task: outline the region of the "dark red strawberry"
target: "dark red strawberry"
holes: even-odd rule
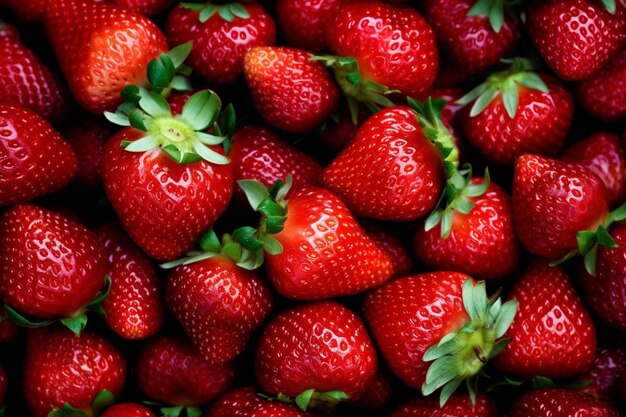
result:
[[[0,159],[2,163],[0,179],[0,207],[28,201],[40,196],[60,190],[73,180],[78,171],[78,161],[72,149],[52,126],[42,118],[33,112],[19,105],[9,104],[0,104]]]
[[[413,267],[413,261],[410,256],[408,250],[398,236],[382,223],[368,222],[361,223],[366,232],[381,250],[387,254],[392,263],[393,272],[393,276],[403,276],[409,274]]]
[[[419,399],[413,400],[402,406],[393,413],[391,417],[495,417],[499,416],[498,410],[494,401],[489,397],[482,395],[477,395],[475,401],[475,406],[469,396],[465,395],[453,395],[442,408],[438,401],[431,399]]]
[[[41,20],[43,18],[48,0],[31,0],[27,1],[17,0],[0,0],[0,6],[8,8],[11,11],[21,20],[25,22],[33,22]]]
[[[578,100],[583,108],[596,117],[604,121],[622,121],[626,119],[626,49],[620,53],[620,54],[601,69],[588,78],[582,81],[577,87],[577,94]]]
[[[620,378],[626,370],[626,351],[622,348],[600,348],[598,353],[591,367],[581,379],[590,383],[582,389],[586,393],[594,395],[603,400],[610,400],[617,391],[619,387]]]
[[[102,305],[107,325],[121,337],[127,339],[144,339],[157,333],[163,324],[165,313],[164,303],[162,297],[160,281],[156,269],[142,252],[137,248],[117,225],[109,224],[99,228],[96,233],[105,250],[108,260],[107,273],[111,279],[111,289],[108,297],[103,301]]]
[[[619,415],[617,411],[607,404],[597,399],[590,395],[571,390],[555,388],[545,388],[543,389],[533,390],[517,399],[513,404],[507,415],[511,417],[576,417],[580,416],[599,417],[618,417]]]
[[[4,412],[4,407],[8,385],[8,378],[5,370],[1,363],[0,364],[0,412]]]
[[[244,74],[256,108],[265,121],[273,126],[292,133],[306,133],[322,123],[337,106],[339,94],[337,88],[326,70],[321,63],[310,61],[312,55],[306,51],[284,47],[256,47],[247,52],[244,59]]]
[[[49,5],[44,21],[46,31],[65,77],[76,100],[89,111],[99,114],[106,110],[112,110],[121,102],[120,93],[125,86],[131,84],[145,85],[147,81],[146,76],[146,66],[150,60],[167,51],[167,41],[157,26],[144,16],[119,6],[88,0],[56,0]]]
[[[387,406],[390,402],[393,393],[391,383],[386,374],[379,370],[369,384],[361,392],[357,394],[353,400],[354,405],[360,409],[365,410],[379,410]]]
[[[12,321],[4,319],[0,324],[0,343],[7,343],[13,340],[17,335],[19,330],[17,326]]]
[[[203,405],[214,399],[228,388],[233,382],[235,371],[232,363],[210,365],[197,353],[193,349],[191,345],[179,338],[162,336],[149,342],[140,353],[136,365],[136,371],[138,384],[142,392],[151,399],[170,406],[180,406],[191,407]]]
[[[100,415],[100,417],[157,417],[150,409],[138,404],[128,403],[124,403],[122,404],[118,404],[108,408],[105,412]]]
[[[216,401],[210,408],[206,417],[305,417],[310,415],[301,411],[295,406],[279,402],[271,402],[263,399],[258,395],[256,387],[244,387],[229,392]]]
[[[580,80],[592,75],[607,63],[609,59],[621,50],[626,42],[626,11],[619,1],[571,0],[548,0],[530,3],[526,11],[526,24],[528,32],[539,51],[548,64],[562,80]],[[613,14],[604,8],[607,3],[612,3],[614,8],[617,4],[617,12],[613,9]]]
[[[535,262],[523,275],[510,293],[509,298],[518,302],[519,306],[517,314],[505,336],[512,339],[500,355],[494,360],[494,364],[508,376],[518,377],[530,379],[536,376],[551,378],[566,378],[578,375],[590,367],[596,355],[596,337],[594,324],[565,273],[558,267],[552,267],[542,262]]]
[[[361,125],[366,121],[370,114],[364,108],[359,108],[356,123],[352,120],[349,108],[345,107],[333,113],[320,130],[319,137],[324,144],[335,154],[343,150],[352,140],[356,136]]]
[[[159,14],[167,10],[174,2],[174,0],[114,0],[113,2],[117,4],[126,8],[148,16],[154,16]],[[174,45],[178,45],[180,43],[174,43]]]
[[[104,389],[115,397],[119,394],[125,382],[126,374],[126,365],[123,356],[111,343],[96,334],[85,332],[79,337],[63,327],[51,327],[42,329],[30,330],[24,366],[23,390],[27,405],[35,417],[45,417],[55,408],[63,408],[65,403],[76,409],[91,413],[96,404],[92,404]]]
[[[486,362],[495,356],[505,347],[508,340],[501,338],[513,319],[517,306],[515,301],[502,304],[499,298],[487,298],[484,281],[476,284],[468,275],[452,272],[436,272],[397,279],[372,292],[366,297],[363,308],[366,320],[381,352],[393,372],[407,385],[421,389],[424,395],[429,395],[443,386],[440,399],[442,406],[465,379],[474,380]],[[474,383],[469,383],[468,388],[474,387]]]
[[[166,25],[168,41],[173,45],[193,41],[193,46],[188,62],[195,72],[210,82],[221,83],[232,83],[238,80],[242,73],[244,57],[247,51],[254,47],[274,45],[276,38],[276,28],[272,18],[259,3],[254,1],[242,3],[236,2],[221,4],[211,2],[194,4],[185,3],[175,7],[169,15]]]

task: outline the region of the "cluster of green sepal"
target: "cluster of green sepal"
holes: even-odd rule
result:
[[[428,370],[422,389],[423,395],[428,396],[441,387],[440,400],[440,405],[443,406],[460,385],[465,381],[472,403],[475,404],[478,379],[485,364],[503,350],[510,340],[502,337],[513,322],[518,306],[518,301],[512,300],[503,303],[497,292],[492,298],[487,298],[485,282],[481,281],[474,285],[472,279],[468,279],[463,283],[462,294],[464,308],[470,320],[457,331],[446,335],[440,341],[425,352],[423,360],[427,362],[433,361]]]
[[[549,90],[544,81],[533,70],[535,67],[533,63],[527,59],[523,58],[516,58],[511,60],[501,60],[501,63],[510,64],[509,69],[494,73],[488,77],[486,81],[478,86],[456,101],[456,103],[464,105],[474,102],[470,110],[470,117],[474,117],[478,115],[493,102],[496,97],[501,96],[504,106],[509,117],[513,119],[516,114],[519,102],[519,86],[539,91],[548,94]]]
[[[161,413],[161,417],[180,417],[184,416],[189,417],[202,417],[202,411],[200,407],[194,406],[166,406],[163,404],[156,402],[148,401],[144,401],[143,404],[154,407],[158,407]]]
[[[57,320],[31,320],[25,317],[9,306],[4,306],[5,314],[2,320],[7,319],[21,327],[30,328],[37,328],[49,326],[58,321],[78,336],[86,326],[88,321],[87,313],[91,311],[95,312],[104,318],[105,313],[102,307],[102,303],[109,295],[111,287],[111,277],[105,274],[105,284],[102,290],[91,301],[72,317],[64,318]]]
[[[488,386],[485,390],[487,393],[496,391],[502,388],[527,386],[532,389],[550,388],[554,387],[568,389],[574,389],[579,390],[592,384],[591,379],[577,379],[565,382],[557,382],[552,379],[539,375],[531,379],[530,381],[526,380],[519,380],[506,377],[499,381]]]
[[[366,109],[372,113],[376,112],[383,108],[389,107],[394,105],[393,101],[386,96],[390,94],[399,93],[399,90],[390,90],[385,86],[372,80],[363,77],[360,73],[358,63],[355,58],[329,55],[312,56],[311,61],[317,61],[321,62],[333,71],[338,84],[344,93],[350,113],[352,122],[356,125],[358,121],[359,109],[359,104],[363,105]]]
[[[521,3],[521,0],[478,0],[468,11],[467,16],[473,16],[488,17],[491,26],[496,33],[500,33],[504,20],[507,9],[510,11],[510,7]]]
[[[225,4],[215,4],[211,2],[201,3],[194,3],[182,2],[181,6],[190,10],[199,11],[199,22],[204,23],[217,13],[221,18],[227,22],[233,22],[237,16],[237,18],[246,19],[250,18],[250,14],[242,4],[238,2],[236,2]]]
[[[603,6],[609,13],[614,15],[616,13],[617,9],[616,0],[601,0],[601,2]]]
[[[339,403],[346,401],[350,398],[348,395],[341,391],[337,391],[319,392],[314,389],[307,389],[293,399],[280,393],[276,397],[272,397],[262,394],[258,394],[260,397],[269,401],[277,401],[287,403],[295,403],[302,411],[313,410],[318,410],[331,411],[335,409]]]
[[[192,42],[187,42],[174,48],[167,53],[163,54],[149,62],[147,68],[147,78],[152,88],[156,93],[167,96],[171,90],[180,91],[191,91],[191,84],[187,77],[191,75],[191,68],[183,64],[191,51]],[[123,89],[122,96],[125,94]]]
[[[48,417],[88,417],[97,416],[104,409],[114,404],[115,399],[112,393],[107,390],[102,390],[97,394],[92,403],[91,410],[87,411],[88,410],[76,409],[66,402],[62,407],[53,409],[48,415]]]

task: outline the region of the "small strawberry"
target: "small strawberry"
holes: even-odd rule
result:
[[[147,16],[155,16],[165,11],[173,4],[175,0],[113,0],[113,2],[130,10],[143,14]]]
[[[578,375],[590,367],[596,354],[596,336],[593,322],[566,275],[559,267],[552,267],[542,262],[536,262],[526,271],[514,287],[508,298],[519,302],[518,312],[505,336],[512,339],[493,363],[508,376],[530,379],[536,376],[543,376],[549,378],[566,378]]]
[[[305,417],[310,415],[303,412],[295,406],[281,402],[273,402],[265,400],[258,395],[256,387],[244,387],[228,392],[215,402],[211,406],[206,417]]]
[[[387,254],[392,263],[393,273],[395,277],[407,275],[413,268],[413,261],[410,256],[408,251],[404,244],[396,234],[391,231],[382,223],[364,222],[362,224],[365,230],[370,237],[383,252]]]
[[[608,400],[616,393],[619,387],[620,378],[626,370],[626,351],[622,348],[600,348],[591,367],[581,379],[581,380],[591,383],[582,389],[585,393],[591,394],[601,399]]]
[[[127,403],[117,404],[109,408],[103,413],[99,417],[156,417],[156,415],[149,409],[139,404]]]
[[[610,122],[615,121],[622,121],[626,120],[626,49],[601,69],[588,78],[580,82],[577,87],[577,95],[579,103],[585,110],[601,120]]]
[[[430,399],[418,399],[410,401],[396,410],[391,417],[498,417],[499,415],[497,407],[494,401],[489,397],[482,395],[477,395],[474,401],[468,395],[453,395],[442,408],[436,400]]]
[[[322,123],[337,106],[339,96],[337,88],[326,70],[321,63],[311,61],[312,54],[302,50],[284,47],[256,47],[247,52],[244,59],[244,74],[256,108],[265,121],[271,125],[291,133],[306,133]]]
[[[607,404],[591,396],[576,391],[556,388],[545,388],[531,391],[517,399],[513,404],[508,414],[509,417],[576,417],[580,416],[599,417],[618,417],[619,415],[617,411]]]

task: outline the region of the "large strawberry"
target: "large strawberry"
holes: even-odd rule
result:
[[[621,121],[626,120],[626,49],[620,53],[620,54],[601,69],[585,80],[581,81],[577,87],[577,94],[578,100],[582,107],[593,115],[604,121]]]
[[[156,415],[149,409],[139,404],[127,403],[117,404],[109,408],[103,413],[99,417],[156,417]]]
[[[494,364],[509,376],[527,378],[542,376],[550,378],[565,378],[577,375],[585,371],[593,362],[596,352],[596,342],[595,327],[589,315],[565,273],[558,267],[552,267],[543,262],[536,262],[524,273],[508,297],[519,302],[518,312],[505,336],[512,339],[500,355],[494,360]]]
[[[612,396],[616,393],[620,383],[620,379],[626,370],[626,352],[623,348],[615,347],[611,348],[600,348],[592,365],[586,373],[580,379],[590,384],[586,386],[581,390],[605,400],[610,400]]]
[[[429,395],[442,386],[440,401],[443,405],[464,380],[475,380],[486,362],[503,350],[509,340],[501,338],[515,316],[517,305],[515,301],[504,303],[498,298],[487,298],[484,281],[476,284],[468,275],[452,272],[435,272],[397,279],[372,292],[366,297],[363,308],[366,320],[381,352],[393,372],[406,384],[415,388],[421,388],[424,395]],[[468,388],[472,389],[475,383],[468,383]]]
[[[303,412],[295,406],[280,402],[267,401],[259,396],[256,388],[252,387],[244,387],[231,391],[224,395],[215,402],[211,406],[206,417],[305,417],[310,415]]]
[[[453,395],[442,408],[437,401],[430,399],[419,399],[413,400],[401,406],[393,413],[391,417],[498,417],[498,409],[494,401],[489,397],[482,395],[477,395],[473,402],[468,395]]]
[[[545,388],[531,391],[517,399],[512,405],[507,415],[511,417],[575,417],[579,416],[608,417],[618,417],[619,415],[617,411],[607,404],[597,399],[590,395],[571,390],[555,388]]]
[[[76,175],[78,171],[78,161],[72,149],[52,126],[42,118],[33,112],[19,105],[9,104],[0,104],[0,159],[2,165],[0,169],[0,207],[28,201],[37,197],[57,191],[65,187]]]

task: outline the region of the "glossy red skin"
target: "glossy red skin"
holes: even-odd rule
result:
[[[353,400],[355,406],[363,410],[379,410],[386,406],[390,402],[393,393],[391,383],[389,379],[385,373],[379,370],[371,381]]]
[[[34,417],[46,417],[53,408],[62,406],[66,402],[78,409],[91,410],[91,404],[98,393],[105,389],[110,391],[116,398],[125,383],[126,373],[126,363],[120,352],[105,339],[93,333],[83,332],[79,338],[63,326],[52,327],[30,330],[24,368],[24,377],[23,386],[26,402]]]
[[[462,89],[451,87],[445,88],[439,87],[432,90],[426,97],[422,98],[422,101],[429,96],[445,100],[446,103],[442,110],[441,115],[444,120],[447,121],[447,125],[455,130],[459,130],[461,116],[462,112],[461,111],[464,106],[455,102],[464,95]]]
[[[64,137],[71,146],[76,154],[78,159],[78,169],[77,182],[84,187],[89,188],[96,188],[102,185],[102,163],[105,144],[113,135],[115,131],[111,124],[101,119],[95,118],[86,118],[64,131]]]
[[[444,406],[440,407],[438,399],[426,398],[421,398],[410,401],[396,410],[390,417],[499,417],[497,406],[491,398],[484,395],[478,394],[476,398],[476,406],[473,405],[468,395],[457,395],[451,396]]]
[[[336,55],[356,58],[360,71],[364,78],[370,79],[383,85],[392,90],[398,90],[404,95],[415,96],[427,90],[435,80],[438,66],[438,56],[434,33],[426,20],[414,9],[407,6],[372,1],[343,6],[341,13],[337,13],[332,21],[328,22],[326,33],[327,44],[332,53]]]
[[[505,109],[501,95],[497,96],[480,114],[474,117],[470,117],[470,112],[473,102],[468,105],[461,115],[461,125],[466,138],[472,145],[478,149],[489,162],[499,165],[512,165],[517,157],[526,153],[533,153],[541,155],[550,156],[558,154],[566,138],[573,117],[574,103],[572,96],[559,82],[552,78],[542,75],[541,77],[549,88],[549,93],[543,93],[539,91],[518,86],[519,96],[519,102],[515,117],[511,119]]]
[[[335,154],[336,154],[343,150],[352,140],[356,136],[361,125],[366,121],[370,114],[366,109],[359,109],[358,117],[356,126],[352,120],[348,108],[344,108],[340,111],[338,121],[334,121],[332,117],[326,121],[324,125],[320,130],[319,137],[324,144]]]
[[[513,218],[518,239],[529,252],[545,258],[557,259],[578,248],[576,236],[579,231],[588,230],[596,230],[597,226],[603,223],[608,213],[609,201],[609,194],[602,180],[588,168],[579,165],[541,157],[536,155],[526,154],[517,159],[515,169],[512,198]]]
[[[588,78],[582,81],[577,87],[577,93],[578,101],[583,108],[596,117],[604,121],[612,122],[626,119],[626,50],[623,50],[620,54],[601,69]]]
[[[598,247],[596,266],[596,277],[589,275],[581,265],[579,269],[581,283],[584,289],[583,293],[589,305],[602,320],[620,329],[626,329],[626,223],[616,223],[608,230],[619,247],[612,249],[602,246]]]
[[[12,341],[17,336],[19,328],[14,323],[9,320],[5,320],[0,323],[0,343],[7,343]]]
[[[135,368],[139,387],[146,396],[155,401],[173,406],[196,406],[208,403],[230,387],[234,379],[235,369],[232,363],[226,363],[213,366],[208,364],[198,353],[194,351],[191,345],[179,338],[162,336],[149,342],[140,353]]]
[[[258,396],[258,390],[253,387],[244,387],[229,392],[213,403],[205,417],[305,417],[310,415],[301,411],[295,406],[286,403],[265,401]]]
[[[170,12],[166,24],[167,37],[171,45],[178,45],[193,40],[193,47],[186,63],[192,67],[194,71],[208,81],[223,84],[230,84],[238,80],[242,73],[244,57],[247,51],[255,47],[273,45],[276,41],[276,31],[275,24],[272,18],[259,3],[255,2],[240,3],[245,7],[249,14],[250,18],[243,18],[235,17],[233,22],[228,22],[216,13],[202,24],[199,19],[199,11],[194,11],[179,5]]]
[[[298,190],[289,196],[287,205],[288,213],[283,231],[273,236],[282,244],[283,250],[281,254],[275,255],[266,254],[265,259],[266,270],[269,278],[277,292],[286,297],[299,300],[313,300],[341,296],[354,295],[382,284],[393,275],[392,263],[389,258],[365,232],[338,197],[329,191],[319,188],[311,187]]]
[[[233,169],[233,176],[236,181],[244,179],[255,179],[265,186],[270,187],[279,179],[285,179],[288,174],[292,175],[293,184],[291,189],[297,189],[305,185],[316,185],[320,180],[322,168],[313,158],[288,143],[280,136],[268,128],[257,125],[248,125],[236,131],[232,139],[232,145],[229,155]],[[241,199],[245,198],[241,189],[237,187],[236,195]]]
[[[195,93],[195,91],[189,92],[185,92],[173,91],[168,95],[167,99],[172,115],[176,116],[177,115],[182,114],[182,111],[189,98]]]
[[[254,330],[259,327],[270,312],[273,300],[269,289],[256,273],[239,267],[232,261],[220,255],[209,259],[187,265],[180,266],[173,270],[168,279],[166,289],[166,298],[168,306],[190,337],[196,349],[208,363],[213,365],[232,360],[245,348]]]
[[[72,93],[79,104],[92,113],[101,114],[106,110],[113,110],[122,100],[120,94],[123,88],[129,84],[146,85],[146,68],[149,61],[168,50],[167,41],[157,26],[144,16],[120,6],[88,0],[56,0],[49,4],[44,20],[44,25],[49,39]]]
[[[125,339],[144,339],[157,333],[163,324],[165,316],[165,309],[159,276],[155,267],[139,248],[129,239],[117,224],[107,224],[99,228],[96,233],[105,250],[107,258],[107,273],[111,278],[112,283],[109,295],[102,304],[107,325],[119,336]]]
[[[306,133],[322,123],[337,106],[339,98],[338,89],[325,67],[319,62],[310,62],[311,54],[303,50],[285,47],[256,47],[247,52],[244,59],[244,75],[255,106],[263,119],[271,125],[291,133]]]
[[[418,260],[423,264],[435,270],[450,269],[468,274],[478,279],[491,280],[502,278],[510,274],[518,264],[519,251],[514,232],[510,196],[497,184],[491,182],[488,191],[481,196],[469,198],[475,205],[472,211],[467,215],[454,211],[450,235],[446,238],[441,237],[440,224],[427,232],[423,226],[417,228],[413,237],[413,243]],[[472,184],[482,184],[484,179],[476,177],[472,179]]]
[[[595,327],[590,316],[566,275],[560,267],[551,267],[547,263],[537,261],[529,267],[515,285],[508,298],[518,301],[519,305],[515,318],[504,337],[512,338],[510,342],[499,355],[492,360],[495,366],[510,377],[530,379],[536,376],[542,376],[553,379],[569,378],[580,374],[589,368],[593,362],[596,354],[596,336]]]
[[[154,16],[159,14],[167,10],[174,2],[174,0],[114,0],[114,4],[115,3],[126,8],[145,15],[148,16]],[[175,44],[172,46],[176,46],[179,44]]]
[[[624,6],[617,2],[618,12],[614,16],[604,9],[602,3],[591,0],[547,0],[533,3],[526,8],[526,24],[527,30],[539,52],[547,63],[562,80],[579,80],[590,76],[604,66],[626,44],[626,23]]]
[[[78,162],[74,152],[61,136],[47,121],[28,109],[19,105],[9,104],[0,104],[0,207],[26,202],[43,195],[55,192],[63,188],[74,179],[78,171]]]
[[[590,385],[585,386],[582,391],[596,396],[602,400],[609,401],[617,391],[619,387],[620,378],[626,369],[626,353],[623,348],[600,348],[598,353],[591,367],[581,379],[590,382]]]
[[[393,373],[409,386],[415,388],[421,388],[430,364],[421,359],[428,348],[437,343],[446,335],[459,329],[469,320],[462,301],[462,284],[471,277],[460,273],[450,272],[435,272],[397,279],[369,293],[364,302],[363,309],[366,321],[379,349]]]
[[[442,191],[445,181],[441,159],[434,145],[426,138],[413,110],[404,106],[395,106],[380,111],[372,116],[362,125],[357,134],[344,151],[338,155],[324,171],[323,177],[324,185],[344,200],[355,215],[383,220],[408,221],[417,219],[431,211],[436,204]]]
[[[127,152],[119,145],[123,140],[135,141],[146,133],[130,127],[122,130],[106,143],[102,170],[104,186],[110,201],[131,238],[150,256],[159,260],[169,260],[178,258],[193,247],[201,236],[219,217],[225,210],[231,198],[233,185],[231,164],[223,165],[212,164],[203,160],[188,164],[178,164],[158,148],[144,153]]]
[[[391,231],[382,223],[366,222],[362,222],[362,225],[369,236],[383,252],[387,254],[392,263],[393,273],[394,277],[408,275],[413,268],[413,262],[406,247],[397,235]]]
[[[590,417],[619,417],[618,412],[610,406],[597,399],[592,396],[571,390],[556,388],[546,388],[531,391],[517,399],[513,404],[508,414],[509,417],[577,417],[581,416]]]
[[[122,404],[117,404],[112,406],[102,413],[99,417],[156,417],[156,415],[149,409],[139,404],[127,403]]]
[[[594,134],[587,138],[573,145],[565,151],[562,159],[569,162],[576,162],[591,169],[597,175],[602,179],[610,195],[611,206],[619,206],[626,198],[626,159],[619,136],[611,133],[602,132]]]
[[[14,206],[5,212],[0,220],[0,294],[4,303],[20,312],[40,318],[63,318],[72,317],[88,304],[103,287],[106,270],[106,261],[103,249],[95,236],[81,225],[54,213],[32,205],[23,204]]]
[[[300,305],[282,313],[272,320],[265,329],[258,343],[255,362],[257,380],[263,392],[274,396],[280,393],[292,398],[309,389],[314,389],[319,392],[342,391],[350,397],[360,392],[371,383],[376,373],[377,361],[375,349],[360,318],[347,308],[333,301],[322,301],[314,303]]]
[[[48,0],[31,0],[27,1],[19,0],[0,0],[0,6],[7,8],[17,16],[21,21],[28,22],[33,22],[41,20],[43,18]]]
[[[456,68],[462,68],[465,77],[479,73],[498,63],[502,59],[514,52],[520,37],[520,24],[505,11],[503,24],[499,33],[495,32],[491,25],[487,16],[467,16],[468,11],[477,2],[473,0],[431,0],[423,2],[425,16],[435,33],[441,54],[445,56]]]

